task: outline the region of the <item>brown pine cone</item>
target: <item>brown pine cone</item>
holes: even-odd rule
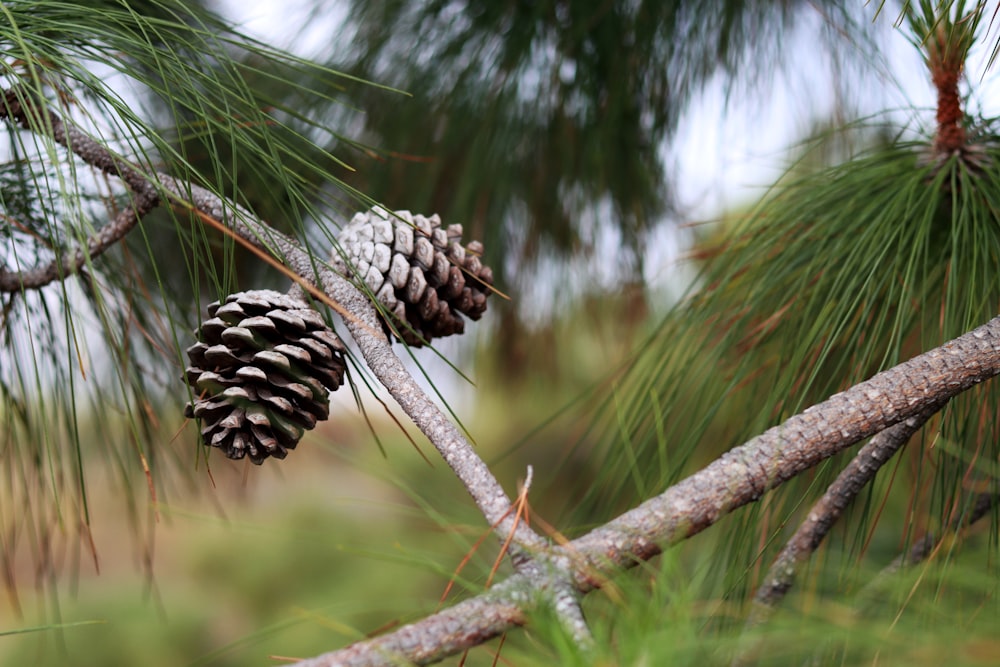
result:
[[[343,344],[318,313],[303,301],[272,290],[256,290],[229,295],[224,304],[214,303],[208,307],[210,317],[196,332],[199,342],[187,349],[192,366],[186,370],[186,379],[196,397],[185,409],[185,415],[201,420],[201,436],[206,445],[220,448],[229,458],[238,459],[248,456],[257,465],[269,456],[282,459],[295,447],[303,434],[329,415],[329,392],[341,387],[346,369]]]
[[[388,316],[382,318],[386,332],[413,346],[424,345],[434,338],[464,332],[464,316],[477,321],[486,309],[486,300],[493,284],[493,271],[481,262],[483,247],[477,240],[465,246],[461,245],[462,226],[457,224],[442,227],[439,216],[426,217],[399,210],[394,216],[377,207],[365,213],[358,213],[337,237],[343,254],[335,250],[332,259],[333,266],[344,275],[369,288]]]

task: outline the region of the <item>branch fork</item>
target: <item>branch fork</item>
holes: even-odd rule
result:
[[[585,640],[588,636],[574,596],[567,595],[571,580],[563,558],[542,567],[550,544],[525,523],[516,520],[511,501],[494,475],[461,433],[413,379],[391,347],[372,302],[352,282],[243,207],[197,185],[157,172],[145,173],[78,128],[63,121],[55,112],[36,102],[19,89],[5,90],[0,116],[25,128],[49,136],[89,165],[121,179],[136,195],[130,215],[102,230],[86,249],[78,249],[70,260],[63,259],[44,269],[22,273],[0,273],[0,288],[6,285],[18,290],[45,285],[34,274],[52,276],[47,282],[69,274],[125,236],[144,214],[163,201],[191,209],[226,227],[233,235],[284,264],[304,285],[318,287],[336,304],[346,326],[358,346],[370,370],[435,447],[467,489],[487,521],[501,537],[510,539],[509,553],[516,570],[524,572],[542,592],[550,588],[545,582],[557,581],[551,588],[558,590],[554,606],[573,616],[566,625]]]

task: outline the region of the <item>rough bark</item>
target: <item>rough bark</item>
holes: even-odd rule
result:
[[[933,406],[922,414],[908,418],[873,437],[857,454],[809,511],[807,516],[772,564],[754,598],[754,609],[748,622],[749,627],[766,619],[767,609],[774,607],[792,587],[800,565],[811,557],[844,511],[876,474],[910,439],[939,407]]]
[[[574,543],[585,556],[588,566],[601,572],[632,565],[636,559],[646,560],[664,548],[703,530],[734,509],[757,499],[764,493],[840,451],[948,399],[1000,373],[1000,317],[992,321],[941,346],[883,372],[808,409],[723,455],[709,466]],[[589,587],[588,577],[582,571],[577,580],[581,588]]]
[[[430,664],[488,641],[509,629],[526,623],[525,610],[532,608],[535,595],[527,578],[522,575],[514,575],[486,593],[426,617],[415,623],[401,627],[389,634],[354,644],[340,650],[295,663],[297,667],[343,667],[417,665]]]
[[[1000,317],[940,347],[909,360],[812,407],[733,450],[656,497],[559,549],[571,563],[579,591],[591,591],[616,573],[657,555],[661,550],[709,527],[730,511],[761,498],[762,494],[861,440],[911,418],[924,419],[951,398],[1000,373]],[[396,633],[438,632],[437,614],[423,621],[397,630],[393,634],[349,646],[302,663],[311,667],[343,665],[398,665],[380,652]],[[468,616],[463,623],[470,636],[481,642],[508,628]],[[475,645],[452,646],[453,631],[441,636],[450,646],[432,656],[422,653],[419,664],[436,661]],[[519,590],[526,578],[516,575],[488,593],[491,602],[508,590]],[[534,598],[521,596],[507,600],[527,612]],[[423,636],[421,646],[436,643],[432,637]]]
[[[911,417],[879,433],[863,446],[822,496],[809,510],[806,517],[771,565],[755,595],[745,626],[748,631],[766,622],[777,606],[793,586],[799,571],[817,549],[844,511],[876,474],[911,438],[941,406],[934,405],[915,417]],[[758,643],[750,637],[731,663],[734,667],[751,664]]]

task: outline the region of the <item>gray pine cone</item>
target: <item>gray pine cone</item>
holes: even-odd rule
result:
[[[455,223],[443,229],[439,216],[414,215],[407,211],[397,211],[394,216],[377,207],[365,213],[358,213],[342,230],[338,238],[343,255],[335,250],[332,259],[334,268],[368,287],[392,319],[392,327],[383,319],[387,334],[398,333],[398,337],[411,346],[421,346],[434,338],[464,332],[464,316],[477,321],[485,311],[493,280],[492,270],[480,261],[484,247],[476,240],[465,246],[461,245],[462,226]]]
[[[343,344],[318,313],[303,301],[272,290],[256,290],[229,295],[223,305],[216,301],[208,307],[209,316],[196,333],[199,342],[186,350],[192,365],[186,371],[186,379],[197,397],[185,407],[185,416],[201,420],[201,438],[206,445],[220,448],[230,459],[240,459],[248,455],[253,463],[260,464],[269,456],[282,459],[295,447],[303,434],[329,415],[329,392],[337,389],[343,382],[346,369]]]

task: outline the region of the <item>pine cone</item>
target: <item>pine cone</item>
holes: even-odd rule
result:
[[[357,213],[337,238],[344,254],[335,251],[332,258],[334,268],[368,287],[392,320],[392,326],[383,318],[386,334],[397,333],[399,338],[411,346],[421,346],[434,338],[464,332],[464,316],[477,321],[484,312],[493,281],[492,270],[481,263],[483,247],[477,240],[461,246],[462,226],[457,224],[442,228],[439,216],[412,215],[409,211],[397,211],[394,216],[377,207],[366,213]]]
[[[270,290],[256,290],[229,295],[222,306],[217,301],[208,307],[209,317],[196,332],[199,342],[187,349],[192,366],[186,370],[186,379],[197,397],[185,407],[185,415],[202,421],[201,437],[206,445],[218,447],[231,459],[240,459],[248,455],[256,465],[271,455],[282,460],[297,444],[304,432],[329,416],[329,392],[337,389],[343,382],[346,367],[343,357],[344,345],[320,315],[304,301]]]

